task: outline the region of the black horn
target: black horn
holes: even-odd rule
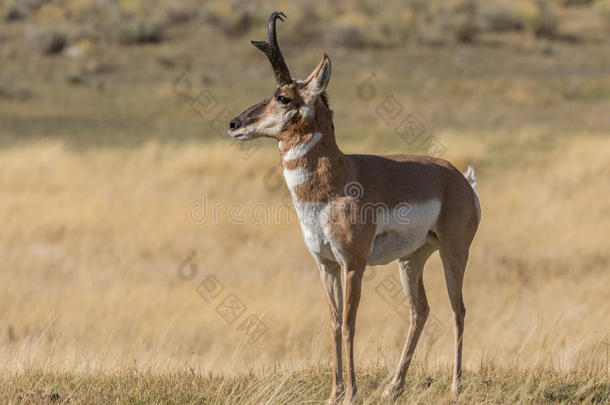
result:
[[[282,17],[287,18],[283,12],[279,11],[275,11],[271,15],[268,22],[267,41],[251,41],[253,45],[266,54],[272,66],[277,81],[279,85],[283,85],[292,83],[292,78],[282,54],[277,41],[276,30],[276,19],[284,21]]]

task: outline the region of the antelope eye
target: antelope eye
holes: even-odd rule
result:
[[[278,103],[283,104],[287,104],[291,102],[291,99],[287,97],[283,96],[280,95],[279,97],[278,95],[276,99]]]

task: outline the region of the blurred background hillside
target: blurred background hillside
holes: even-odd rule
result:
[[[249,207],[262,203],[274,210],[287,201],[276,145],[268,139],[239,145],[225,135],[229,118],[273,93],[276,84],[267,60],[249,41],[264,38],[269,13],[284,10],[289,20],[278,24],[279,41],[293,76],[304,79],[327,52],[334,67],[328,90],[339,145],[347,153],[434,153],[453,162],[461,171],[471,164],[476,168],[483,215],[467,269],[464,293],[467,311],[464,360],[467,370],[492,369],[491,364],[517,372],[542,365],[558,372],[572,370],[579,376],[607,375],[610,315],[608,230],[610,221],[610,0],[302,1],[0,0],[0,331],[0,359],[4,372],[37,368],[76,370],[195,370],[233,374],[276,367],[328,366],[327,307],[319,277],[295,221],[235,222],[228,219],[193,221],[189,210],[193,205],[242,203]],[[362,299],[356,345],[358,366],[393,367],[409,326],[377,292],[380,283],[397,272],[394,264],[371,269]],[[439,259],[434,254],[424,275],[437,333],[425,333],[417,351],[414,373],[423,376],[432,368],[448,371],[452,360],[451,313]],[[253,345],[244,344],[236,323],[229,325],[196,288],[211,273],[267,326],[265,336]],[[436,149],[424,148],[401,135],[405,118],[413,125],[407,129],[435,142]],[[0,394],[15,398],[19,390],[2,378]],[[178,276],[189,261],[198,269],[192,281]]]
[[[190,85],[191,99],[207,89],[219,105],[235,113],[271,92],[274,83],[265,59],[249,44],[250,39],[263,39],[269,10],[283,9],[290,18],[278,28],[285,55],[296,76],[304,77],[326,50],[334,62],[333,97],[337,111],[349,111],[352,116],[362,116],[372,108],[354,97],[358,85],[374,74],[382,95],[394,92],[437,131],[443,128],[506,129],[534,126],[550,129],[603,129],[609,127],[608,98],[610,94],[608,36],[610,29],[610,2],[606,0],[588,1],[519,0],[515,1],[391,1],[380,4],[374,1],[300,2],[151,1],[137,0],[3,0],[0,4],[1,25],[0,36],[2,67],[0,71],[1,143],[11,143],[31,137],[59,137],[82,144],[117,143],[131,144],[152,138],[162,140],[211,139],[211,132],[184,101],[185,86]],[[375,134],[375,127],[365,122],[361,128]]]

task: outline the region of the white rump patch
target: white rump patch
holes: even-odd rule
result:
[[[478,194],[475,189],[474,193],[475,195],[475,205],[476,203],[478,221],[480,224],[481,216],[481,209]]]
[[[295,160],[304,156],[317,144],[318,144],[322,137],[322,132],[316,132],[310,140],[304,144],[300,144],[296,145],[290,149],[284,154],[283,159],[285,161]]]

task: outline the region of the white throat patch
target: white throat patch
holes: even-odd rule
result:
[[[309,171],[305,168],[300,167],[292,170],[284,169],[283,173],[288,187],[292,191],[290,192],[294,191],[294,188],[301,184],[305,182],[309,176]]]
[[[317,144],[318,144],[322,137],[322,132],[316,132],[310,140],[304,144],[300,144],[296,145],[290,149],[284,154],[283,159],[285,161],[295,160],[304,156]]]

